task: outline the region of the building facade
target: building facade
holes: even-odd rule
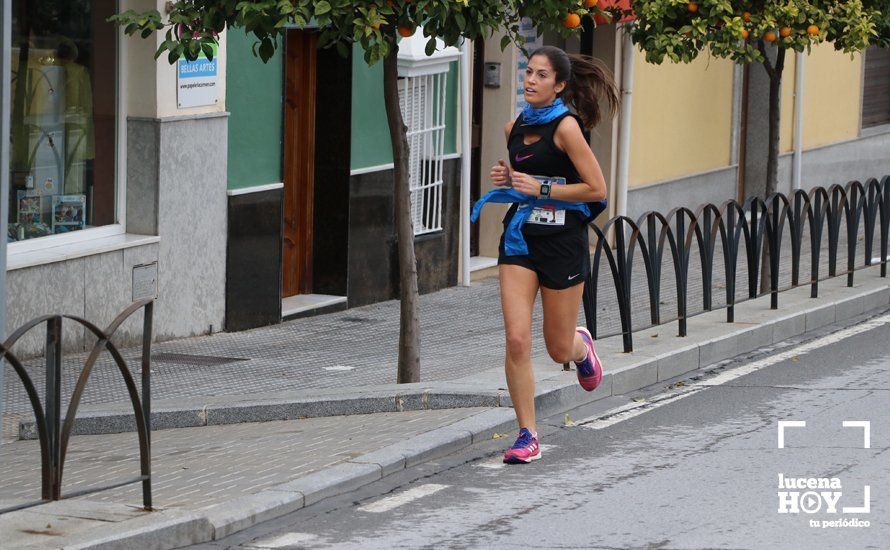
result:
[[[157,296],[154,328],[158,339],[209,333],[223,328],[226,242],[226,69],[224,44],[214,62],[170,65],[165,60],[153,61],[158,41],[127,38],[106,19],[120,9],[164,9],[164,2],[156,0],[79,0],[60,2],[16,0],[12,2],[11,152],[9,204],[7,283],[7,329],[17,327],[28,320],[51,312],[79,315],[103,327],[135,299]],[[66,349],[81,349],[88,340],[83,331],[70,324],[63,337]],[[45,342],[34,332],[16,348],[20,356],[41,353]],[[121,342],[134,342],[141,330],[140,319],[134,318],[119,333]]]
[[[251,55],[251,38],[237,31],[229,32],[229,150],[228,205],[229,219],[226,306],[226,329],[237,330],[275,323],[288,318],[391,299],[399,295],[394,215],[394,177],[388,125],[384,107],[382,63],[368,68],[358,45],[347,60],[333,49],[317,50],[313,29],[288,30],[282,49],[266,64]],[[400,95],[411,153],[412,210],[420,292],[428,292],[457,284],[458,265],[460,160],[458,155],[457,74],[456,51],[438,51],[438,73],[427,70],[428,59],[407,61],[413,39],[403,39],[400,49]],[[421,71],[409,72],[419,62]]]

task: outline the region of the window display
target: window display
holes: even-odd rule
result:
[[[105,20],[115,12],[116,0],[13,0],[11,97],[10,106],[11,137],[10,162],[10,211],[7,240],[13,242],[115,223],[116,99],[117,45],[116,28]]]

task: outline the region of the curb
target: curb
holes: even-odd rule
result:
[[[600,355],[608,358],[608,368],[601,386],[591,393],[584,392],[575,381],[566,381],[564,375],[556,374],[539,382],[535,402],[542,417],[597,400],[622,394],[674,378],[724,360],[890,305],[890,279],[880,279],[875,268],[857,272],[858,282],[848,289],[840,276],[820,283],[820,299],[809,299],[809,287],[800,287],[781,293],[780,303],[785,309],[769,310],[769,296],[736,305],[736,323],[727,326],[724,309],[696,315],[688,320],[689,334],[680,344],[674,336],[664,338],[660,334],[673,332],[673,325],[662,325],[634,333],[637,350],[630,354],[622,353],[620,336],[597,341]],[[221,504],[165,519],[162,524],[148,524],[152,514],[112,526],[100,533],[93,533],[90,543],[76,543],[72,548],[126,548],[139,547],[170,548],[220,539],[261,522],[290,513],[329,497],[346,493],[412,466],[450,454],[491,437],[492,432],[511,431],[515,428],[514,416],[506,397],[498,407],[289,482]]]
[[[278,398],[256,398],[239,400],[230,396],[206,400],[206,403],[196,405],[193,400],[186,399],[155,402],[151,414],[152,430],[214,426],[253,422],[260,422],[373,413],[484,407],[499,407],[505,405],[506,391],[469,391],[451,383],[440,383],[437,388],[430,384],[411,384],[418,389],[396,388],[364,391],[352,396],[343,396],[344,390],[319,400],[318,394],[325,392],[316,390],[302,391],[307,397],[300,397],[291,392],[289,396]],[[132,409],[116,405],[112,406],[83,407],[75,420],[72,435],[93,435],[132,432],[136,431],[135,420]],[[38,440],[36,424],[32,418],[19,422],[19,440]]]

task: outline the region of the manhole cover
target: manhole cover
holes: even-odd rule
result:
[[[250,359],[242,358],[222,357],[218,356],[198,355],[174,353],[159,353],[151,355],[153,363],[162,363],[201,366],[218,366],[238,362],[247,361]]]

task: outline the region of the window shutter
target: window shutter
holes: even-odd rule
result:
[[[873,46],[865,52],[865,68],[862,109],[862,127],[866,128],[890,123],[890,50]]]

